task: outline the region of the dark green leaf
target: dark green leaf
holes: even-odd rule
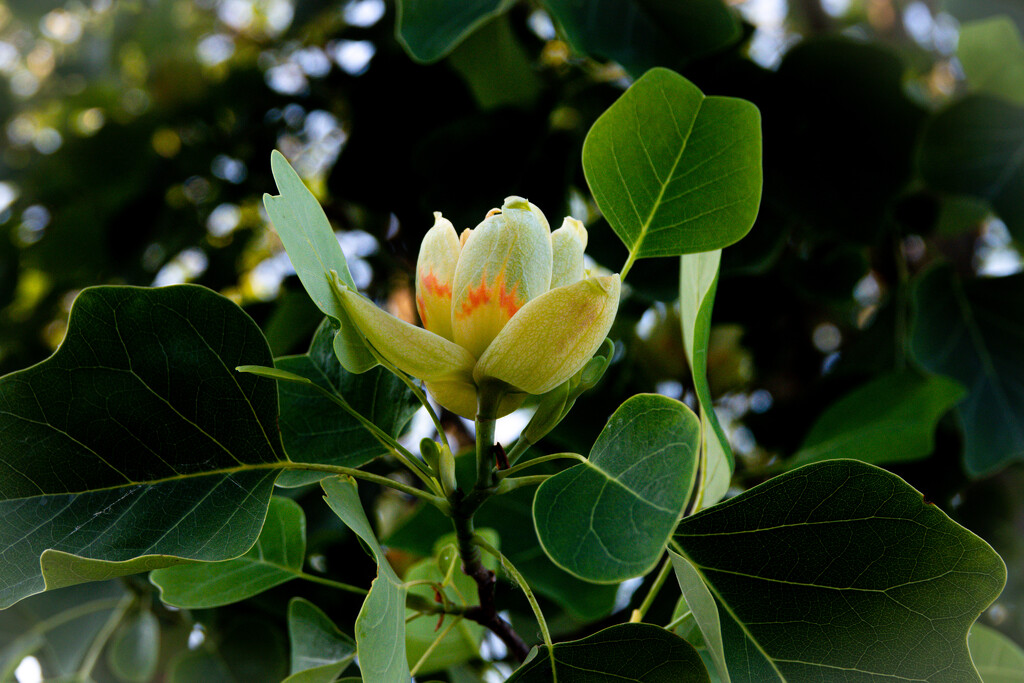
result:
[[[182,565],[153,571],[149,579],[161,590],[160,597],[165,603],[182,608],[209,608],[238,602],[293,579],[301,573],[305,557],[306,526],[304,513],[298,503],[286,498],[272,497],[266,521],[254,546],[244,556],[221,562]]]
[[[1017,27],[1008,16],[997,16],[989,19],[969,22],[961,27],[957,48],[957,56],[962,66],[970,90],[1003,98],[1018,105],[1024,105],[1024,42]]]
[[[680,255],[717,249],[738,241],[750,230],[758,211],[762,185],[760,118],[757,108],[749,102],[735,98],[705,97],[695,85],[672,71],[660,68],[651,70],[629,88],[593,125],[584,142],[583,163],[585,174],[597,204],[633,258]]]
[[[120,625],[111,640],[107,648],[108,664],[111,670],[119,679],[132,683],[143,683],[152,679],[156,672],[159,661],[160,647],[160,624],[152,612],[145,610],[128,616]]]
[[[625,681],[640,683],[699,683],[708,681],[708,674],[697,652],[685,641],[672,633],[654,625],[639,623],[630,623],[613,626],[581,640],[554,644],[555,664],[559,683],[611,683]],[[549,652],[545,646],[540,646],[529,660],[507,680],[511,683],[544,683],[553,681]]]
[[[851,458],[878,464],[920,459],[930,454],[934,447],[933,433],[939,420],[964,394],[963,386],[943,376],[924,376],[908,370],[892,372],[878,377],[845,396],[829,407],[814,425],[791,463],[800,464],[840,458]]]
[[[1013,460],[1024,458],[1024,425],[1020,418],[1024,411],[1024,315],[1024,275],[964,282],[947,266],[925,272],[916,282],[913,290],[914,316],[911,333],[911,350],[917,360],[928,370],[951,377],[966,386],[967,394],[957,407],[965,437],[964,457],[968,472],[978,475],[990,472]]]
[[[656,66],[674,67],[723,48],[739,39],[741,31],[737,16],[720,0],[689,0],[683,3],[672,0],[545,0],[546,5],[575,49],[590,56],[615,61],[636,77]]]
[[[711,324],[711,316],[719,274],[721,250],[681,256],[680,265],[680,288],[679,293],[681,326],[684,346],[700,408],[700,416],[702,423],[704,458],[701,507],[709,507],[724,498],[731,482],[734,460],[728,440],[715,412],[707,375],[707,354]]]
[[[1024,108],[987,96],[975,95],[964,98],[937,114],[927,125],[921,144],[920,167],[925,180],[935,189],[950,193],[971,195],[988,201],[1017,239],[1024,239],[1024,203],[1018,201],[1024,192]]]
[[[405,602],[408,591],[390,565],[362,508],[354,480],[345,476],[321,481],[327,503],[338,516],[371,550],[377,562],[378,573],[355,621],[355,635],[360,669],[365,680],[383,683],[408,683],[411,673],[406,659],[405,636]]]
[[[291,646],[291,674],[286,683],[331,683],[354,659],[356,652],[355,642],[338,628],[324,612],[308,601],[301,598],[293,598],[289,604],[288,615],[288,629]]]
[[[265,517],[273,483],[284,455],[276,429],[277,397],[274,382],[233,371],[240,364],[270,365],[270,352],[257,326],[234,303],[202,287],[186,285],[157,289],[102,287],[85,289],[74,302],[65,341],[51,359],[0,379],[0,547],[9,548],[0,569],[0,608],[42,590],[94,579],[112,577],[192,560],[214,561],[242,555],[255,542]]]
[[[414,60],[421,62],[434,62],[448,54],[472,31],[489,18],[505,10],[509,4],[509,0],[398,0],[398,16],[396,28],[396,37]]]
[[[916,680],[960,682],[978,680],[965,643],[970,625],[1001,591],[1007,574],[1001,559],[983,540],[956,524],[897,476],[859,461],[839,460],[809,465],[780,476],[681,522],[675,536],[687,559],[705,581],[717,601],[729,671],[733,681],[842,680],[851,681]]]
[[[84,586],[73,586],[34,596],[0,612],[0,681],[8,681],[23,658],[31,654],[37,658],[45,675],[62,676],[75,672],[96,634],[110,618],[127,594],[121,582],[112,581]]]
[[[227,612],[225,616],[217,621],[216,626],[206,629],[206,637],[199,649],[182,651],[168,666],[167,680],[172,683],[279,683],[287,674],[287,655],[281,631],[276,623],[254,615]],[[219,617],[226,612],[217,612]]]
[[[537,535],[546,554],[559,566],[586,581],[610,583],[645,574],[656,564],[689,497],[698,464],[700,429],[699,419],[682,403],[661,395],[643,394],[629,398],[616,411],[600,434],[587,461],[574,466],[544,481],[536,492],[533,509]]]
[[[281,153],[274,150],[271,157],[273,174],[281,194],[277,196],[264,195],[264,205],[302,283],[310,297],[322,312],[339,323],[340,329],[334,340],[335,351],[342,364],[352,372],[364,372],[377,364],[356,327],[352,324],[343,308],[337,300],[331,283],[332,271],[336,273],[341,283],[352,289],[356,289],[341,247],[321,206]]]
[[[279,388],[281,437],[292,461],[356,467],[386,453],[379,441],[348,413],[314,388],[292,383],[280,383]],[[276,358],[277,368],[305,377],[345,400],[355,410],[392,436],[399,436],[420,404],[414,395],[400,379],[382,368],[375,368],[358,375],[346,371],[337,360],[332,347],[337,326],[328,318],[321,324],[306,354]],[[317,481],[326,474],[296,470],[283,473],[277,482],[279,486],[297,486]]]
[[[540,92],[541,84],[529,58],[516,38],[506,16],[498,16],[479,27],[450,55],[449,64],[463,76],[481,109],[494,109],[506,106],[529,108],[535,101]]]
[[[968,643],[973,661],[984,683],[1024,683],[1024,651],[1015,643],[997,630],[976,623],[971,627],[968,637]]]

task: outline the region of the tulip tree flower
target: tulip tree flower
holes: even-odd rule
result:
[[[438,213],[420,248],[416,276],[416,305],[424,327],[416,327],[385,312],[336,278],[335,289],[343,308],[374,350],[398,369],[424,381],[429,391],[442,406],[471,419],[484,407],[494,418],[507,414],[520,405],[527,394],[539,395],[550,391],[580,371],[600,347],[611,326],[617,310],[621,281],[619,275],[586,277],[583,256],[588,234],[580,221],[567,216],[560,228],[552,232],[541,210],[521,197],[508,197],[501,209],[493,209],[477,227],[458,235],[452,223]]]

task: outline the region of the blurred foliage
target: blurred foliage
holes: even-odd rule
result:
[[[410,275],[420,239],[439,209],[460,228],[473,225],[506,195],[524,195],[554,216],[570,213],[586,220],[593,257],[615,271],[626,253],[592,202],[580,161],[583,139],[592,122],[649,66],[676,68],[708,94],[746,98],[759,106],[763,120],[765,185],[760,215],[748,238],[724,251],[709,348],[709,381],[739,464],[738,489],[758,482],[797,452],[826,410],[881,375],[921,364],[966,382],[939,336],[947,313],[973,342],[970,310],[952,311],[956,296],[928,314],[929,357],[910,355],[911,338],[922,333],[911,296],[939,263],[985,313],[984,329],[999,333],[999,382],[1015,406],[1024,394],[1024,339],[1010,313],[1024,305],[1017,279],[994,283],[1021,270],[1024,108],[1000,90],[1020,77],[991,78],[983,53],[964,57],[992,89],[971,81],[956,54],[960,23],[1005,15],[994,35],[1007,41],[1005,69],[1018,69],[1024,5],[1014,0],[708,0],[700,2],[569,0],[476,3],[486,15],[423,58],[447,56],[429,65],[412,59],[396,38],[397,7],[379,0],[3,0],[0,14],[0,375],[48,357],[63,336],[72,299],[87,285],[198,282],[240,302],[267,334],[275,354],[304,353],[321,318],[295,278],[259,200],[272,189],[269,151],[280,148],[313,188],[338,232],[358,285],[411,319]],[[287,671],[285,620],[290,597],[308,597],[340,625],[353,623],[359,599],[296,581],[231,607],[188,612],[163,610],[145,580],[126,581],[134,623],[160,626],[159,668],[175,680],[200,680],[205,670],[246,680],[280,680]],[[964,467],[963,405],[939,420],[930,456],[890,467],[958,521],[990,542],[1010,566],[1006,591],[981,620],[1024,644],[1024,508],[1020,449],[976,456],[987,476],[976,480]],[[637,265],[613,333],[620,349],[604,380],[548,439],[549,446],[587,453],[606,417],[629,395],[648,390],[693,399],[679,332],[676,259],[651,259]],[[289,490],[307,512],[310,566],[366,586],[374,573],[351,534],[319,502],[316,490]],[[542,592],[557,635],[583,638],[599,629],[612,595],[595,593],[587,605],[555,585]],[[30,625],[86,598],[71,590],[31,598],[16,618]],[[47,675],[73,671],[87,646],[47,644],[37,655]],[[408,501],[364,491],[386,535],[410,514]],[[390,554],[396,568],[410,567],[424,554],[408,533]],[[1024,417],[1012,409],[985,427],[1014,441]],[[517,621],[529,608],[504,584],[498,597]],[[670,618],[677,596],[666,589],[650,614]],[[120,665],[99,659],[92,676],[115,681]],[[484,663],[436,675],[476,681]]]

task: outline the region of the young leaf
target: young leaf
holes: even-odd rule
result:
[[[645,574],[656,564],[689,497],[697,467],[700,432],[698,419],[683,403],[660,395],[642,394],[630,398],[617,409],[597,439],[587,461],[574,466],[544,481],[536,492],[533,509],[536,530],[543,549],[553,562],[573,575],[594,583],[610,583]]]
[[[281,406],[279,423],[285,448],[292,461],[358,467],[386,452],[378,440],[347,412],[314,388],[292,383],[281,383],[278,388]],[[332,342],[338,326],[327,318],[318,329],[306,354],[275,358],[276,367],[307,379],[348,402],[352,408],[392,436],[398,437],[420,405],[415,396],[401,380],[383,368],[375,368],[361,374],[350,373],[341,366],[333,352]],[[299,486],[317,481],[327,475],[308,471],[295,470],[283,473],[277,482],[278,486]]]
[[[717,601],[730,677],[734,681],[830,680],[840,675],[852,680],[979,681],[967,650],[966,633],[976,618],[1000,593],[1007,574],[1001,559],[983,540],[959,526],[896,475],[854,460],[837,460],[809,465],[781,475],[681,522],[675,535],[689,564],[698,572]]]
[[[703,492],[701,507],[709,507],[723,498],[729,487],[734,467],[734,458],[727,438],[714,410],[707,374],[707,353],[711,324],[711,316],[719,274],[721,249],[682,256],[680,262],[680,316],[684,346],[700,408],[703,444],[706,454],[705,466],[703,470]]]
[[[1014,642],[998,631],[975,622],[968,635],[968,644],[973,661],[984,683],[1024,683],[1024,651]]]
[[[271,157],[272,172],[280,192],[279,196],[264,195],[264,205],[302,283],[313,302],[328,316],[338,322],[340,329],[334,341],[335,350],[341,363],[351,372],[364,372],[377,364],[358,331],[337,299],[331,285],[332,271],[338,274],[341,282],[353,290],[357,289],[349,271],[342,249],[321,206],[282,154],[275,150]]]
[[[698,654],[689,643],[672,633],[654,625],[641,623],[627,623],[613,626],[580,640],[554,644],[554,655],[558,681],[619,681],[641,683],[704,683],[709,681],[708,674]],[[534,655],[508,679],[508,683],[552,683],[552,674],[547,647],[542,645],[537,648]]]
[[[111,670],[120,680],[132,683],[144,683],[152,679],[158,667],[160,650],[160,624],[153,612],[146,610],[127,617],[118,628],[107,647],[107,660]]]
[[[914,460],[930,455],[934,446],[933,432],[939,420],[964,394],[963,386],[943,376],[923,376],[916,372],[907,370],[885,374],[858,388],[827,408],[808,433],[803,445],[791,461],[795,465],[832,459],[851,458],[877,464]]]
[[[423,63],[435,62],[448,54],[470,33],[489,18],[503,12],[511,3],[507,0],[398,0],[398,14],[396,28],[396,37],[413,59]]]
[[[970,90],[1003,98],[1015,104],[1024,105],[1024,41],[1018,28],[1010,17],[1004,15],[966,23],[961,27],[957,47],[957,56],[962,66]]]
[[[307,600],[296,597],[290,601],[288,611],[288,629],[291,646],[291,674],[283,683],[332,683],[353,660],[356,654],[356,643],[338,628],[324,612]]]
[[[377,561],[378,573],[355,621],[355,636],[360,669],[364,680],[385,683],[409,683],[410,672],[405,649],[405,602],[408,591],[389,564],[382,548],[377,540],[362,508],[354,480],[345,476],[321,481],[327,504],[338,516],[369,548]]]
[[[636,258],[677,255],[714,250],[735,243],[750,231],[758,211],[762,186],[760,116],[756,107],[748,101],[724,97],[707,97],[683,76],[659,67],[648,72],[634,84],[593,124],[584,142],[583,165],[587,181],[601,211],[630,252],[625,272]]]
[[[254,546],[244,555],[238,558],[221,562],[182,565],[153,571],[150,575],[150,581],[160,589],[162,601],[173,606],[190,609],[215,607],[241,601],[293,579],[301,572],[305,557],[305,516],[300,506],[290,499],[275,496],[271,500],[266,521]]]
[[[727,667],[718,608],[712,595],[700,575],[687,559],[669,550],[669,555],[684,599],[691,612],[707,648],[719,680],[723,683],[730,683],[731,679]]]
[[[964,431],[964,456],[967,469],[971,474],[982,475],[1024,457],[1024,422],[1019,418],[1024,412],[1024,323],[1024,274],[963,282],[948,266],[924,272],[915,282],[912,295],[915,314],[912,324],[910,346],[916,360],[928,370],[951,377],[967,387],[967,394],[957,407]]]
[[[240,556],[254,544],[265,517],[275,477],[285,457],[276,428],[277,398],[275,382],[233,371],[239,364],[270,365],[273,358],[256,324],[232,302],[203,287],[182,285],[164,288],[102,287],[84,289],[73,305],[66,338],[55,354],[38,365],[0,378],[0,547],[8,548],[0,568],[0,608],[46,589],[178,564],[184,559],[215,561]]]

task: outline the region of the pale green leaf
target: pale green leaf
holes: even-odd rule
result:
[[[683,255],[680,261],[680,313],[683,341],[700,409],[704,454],[702,508],[711,506],[723,498],[728,491],[734,466],[734,458],[726,435],[716,415],[707,376],[707,354],[711,324],[711,316],[717,285],[722,250]]]
[[[1024,683],[1024,650],[1018,645],[998,631],[976,622],[971,628],[968,637],[968,644],[973,661],[984,683]]]
[[[327,503],[349,529],[359,536],[375,556],[378,567],[378,573],[355,621],[355,637],[360,669],[364,679],[382,683],[409,683],[410,676],[405,647],[405,602],[408,591],[389,564],[361,505],[354,480],[345,476],[321,481]]]
[[[291,648],[290,675],[284,683],[331,683],[349,666],[356,654],[356,643],[346,634],[342,632],[324,612],[307,600],[296,597],[290,601],[288,611],[288,629]]]
[[[336,273],[344,285],[356,291],[343,251],[319,203],[281,153],[274,150],[271,157],[272,171],[279,190],[280,196],[263,195],[264,206],[301,282],[312,300],[325,314],[339,323],[340,329],[334,341],[335,350],[341,363],[351,372],[364,372],[377,364],[358,331],[337,299],[331,285],[332,271]]]
[[[700,575],[687,559],[669,550],[669,556],[684,599],[691,612],[712,660],[719,680],[725,683],[731,683],[726,661],[718,609],[714,599]]]
[[[160,625],[155,615],[148,609],[130,615],[120,624],[107,646],[107,660],[111,670],[120,680],[132,683],[144,683],[152,679],[156,673],[159,662],[160,648]]]
[[[1000,97],[1019,105],[1024,105],[1024,41],[1019,30],[1013,20],[1007,16],[998,16],[966,23],[961,27],[957,47],[957,57],[961,64],[970,90]]]

